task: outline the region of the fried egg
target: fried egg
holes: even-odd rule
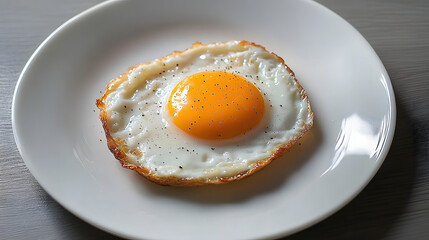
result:
[[[231,41],[227,42],[206,44],[196,43],[190,48],[182,52],[177,52],[148,63],[139,64],[108,84],[104,96],[96,101],[108,142],[108,147],[124,167],[135,170],[150,180],[162,185],[188,186],[224,183],[244,178],[261,169],[291,146],[313,126],[313,117],[308,96],[291,71],[280,57],[267,51],[264,47],[245,41]]]

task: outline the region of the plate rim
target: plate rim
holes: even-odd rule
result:
[[[312,218],[312,221],[308,221],[300,226],[292,229],[286,229],[280,232],[275,232],[265,237],[281,237],[288,236],[301,231],[322,221],[331,216],[337,212],[356,198],[375,176],[381,167],[387,156],[394,138],[397,116],[396,101],[391,80],[385,67],[380,58],[368,41],[355,27],[342,17],[330,9],[317,2],[309,0],[296,0],[311,4],[315,7],[330,14],[347,26],[348,29],[361,38],[365,44],[365,48],[370,51],[372,56],[377,62],[378,66],[382,72],[386,85],[385,87],[389,102],[388,120],[389,126],[385,135],[386,139],[382,147],[381,154],[377,157],[375,169],[373,168],[370,176],[364,183],[340,204],[321,215]],[[33,63],[42,52],[56,36],[78,21],[84,21],[85,18],[99,11],[101,11],[123,1],[119,0],[107,0],[107,1],[99,3],[77,14],[62,24],[51,33],[42,42],[36,49],[24,66],[17,81],[13,94],[11,108],[11,118],[13,135],[15,143],[21,157],[31,174],[46,193],[65,209],[77,217],[90,224],[102,230],[117,236],[131,238],[144,236],[134,236],[125,234],[122,232],[113,230],[102,225],[66,206],[54,196],[38,175],[34,169],[23,149],[18,132],[16,120],[18,95],[25,80],[26,74]]]

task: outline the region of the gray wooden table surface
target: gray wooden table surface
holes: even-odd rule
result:
[[[400,0],[318,0],[324,5],[336,12],[357,28],[373,47],[383,62],[391,78],[397,101],[397,123],[395,135],[391,149],[381,169],[365,189],[350,203],[332,216],[318,224],[292,236],[287,239],[429,239],[429,47],[429,1],[425,0],[404,1]],[[39,185],[27,169],[20,156],[14,142],[11,123],[11,105],[14,88],[20,73],[29,57],[41,42],[62,23],[78,13],[102,1],[99,0],[69,0],[65,1],[45,0],[32,1],[20,0],[13,1],[1,0],[0,5],[0,239],[115,239],[115,237],[87,224],[70,213],[53,200]]]

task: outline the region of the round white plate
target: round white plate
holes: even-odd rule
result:
[[[318,222],[340,209],[363,189],[377,171],[386,156],[393,137],[395,122],[395,107],[394,96],[388,74],[372,48],[356,30],[333,12],[313,1],[210,1],[184,0],[180,1],[109,1],[92,8],[73,18],[60,27],[41,44],[26,65],[17,84],[13,102],[13,128],[17,145],[24,161],[41,186],[57,201],[75,215],[100,228],[117,235],[130,238],[185,239],[219,239],[270,238],[288,235]],[[225,185],[190,188],[162,187],[148,181],[134,172],[123,168],[108,150],[95,102],[102,94],[107,83],[134,65],[167,55],[175,50],[183,50],[196,41],[205,43],[232,39],[253,41],[280,55],[293,70],[310,97],[315,116],[315,127],[290,151],[260,172],[244,180]]]

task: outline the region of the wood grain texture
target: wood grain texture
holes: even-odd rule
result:
[[[429,13],[429,1],[423,0],[404,1],[400,0],[359,1],[343,0],[318,0],[323,4],[344,18],[357,28],[373,47],[383,62],[390,76],[395,91],[397,104],[397,124],[394,141],[385,162],[373,180],[352,202],[332,216],[310,228],[289,237],[294,240],[307,239],[429,239]],[[0,173],[0,239],[118,239],[93,227],[74,216],[53,200],[39,185],[26,168],[15,145],[11,125],[11,103],[15,84],[24,65],[38,45],[56,28],[71,17],[93,5],[97,4],[100,0],[69,0],[65,1],[43,0],[32,2],[23,0],[11,1],[0,1]]]

